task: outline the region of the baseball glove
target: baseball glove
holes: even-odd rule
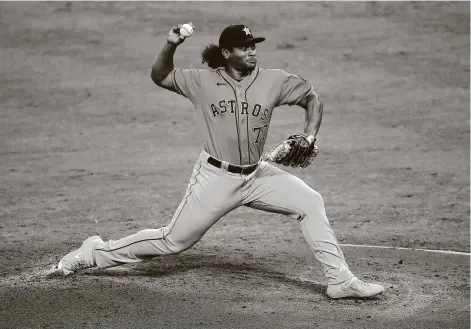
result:
[[[316,139],[314,136],[303,133],[301,134],[295,134],[290,136],[285,140],[275,146],[265,154],[264,159],[286,166],[306,168],[313,162],[319,151],[318,147],[316,144]]]

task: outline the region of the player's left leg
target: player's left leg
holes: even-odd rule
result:
[[[329,296],[334,298],[349,297],[367,297],[383,292],[383,286],[365,284],[356,278],[349,269],[334,232],[327,217],[322,196],[299,178],[268,163],[262,161],[262,167],[256,177],[248,182],[243,192],[244,205],[252,208],[286,215],[296,219],[300,222],[303,234],[315,257],[322,265],[329,285],[328,292]]]

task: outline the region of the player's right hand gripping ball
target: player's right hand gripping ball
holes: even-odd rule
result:
[[[181,36],[182,36],[186,38],[190,37],[193,34],[194,30],[194,25],[193,27],[192,23],[186,23],[181,26],[179,31]]]
[[[295,134],[288,137],[288,139],[277,145],[268,152],[265,157],[268,160],[286,166],[306,168],[313,162],[319,151],[318,146],[315,144],[316,140],[314,136],[305,134]]]

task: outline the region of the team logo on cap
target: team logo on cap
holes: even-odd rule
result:
[[[248,27],[244,27],[243,30],[246,34],[247,35],[251,35],[252,34]]]

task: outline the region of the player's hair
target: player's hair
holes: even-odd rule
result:
[[[226,61],[222,54],[221,50],[219,46],[215,44],[208,44],[210,45],[206,46],[202,52],[202,63],[207,63],[207,64],[210,68],[217,69],[215,68],[225,67]]]

